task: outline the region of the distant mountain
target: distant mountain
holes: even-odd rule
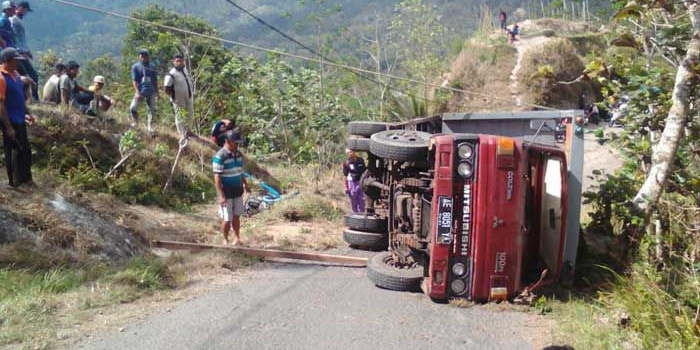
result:
[[[387,25],[399,0],[377,0],[370,3],[352,0],[230,0],[306,44],[313,47],[317,42],[318,22],[325,39],[337,54],[353,54],[362,51],[337,34],[344,28],[359,30],[372,27],[375,12],[382,19],[383,25]],[[63,58],[83,61],[105,54],[111,54],[119,58],[123,50],[122,39],[126,30],[126,20],[81,9],[57,2],[35,0],[30,2],[34,11],[27,16],[26,21],[29,43],[34,51],[54,50]],[[284,48],[298,53],[299,48],[239,10],[225,0],[72,0],[77,3],[125,15],[149,4],[158,4],[174,12],[201,17],[213,24],[224,38],[266,47]],[[448,0],[423,0],[431,4],[439,14],[452,39],[467,37],[481,21],[477,18],[479,6],[486,3],[495,13],[499,7],[511,13],[526,2],[509,0],[486,1],[482,0],[464,0],[459,2]],[[311,20],[315,14],[318,21]]]

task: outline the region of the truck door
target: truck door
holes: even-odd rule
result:
[[[566,222],[567,197],[566,193],[567,183],[566,156],[559,150],[535,146],[530,148],[530,160],[533,195],[530,199],[534,209],[530,212],[535,222],[533,228],[538,231],[532,236],[538,241],[530,243],[530,247],[536,246],[540,261],[549,270],[548,278],[559,276],[562,262]]]
[[[562,237],[564,201],[563,200],[563,190],[565,177],[563,171],[563,159],[555,155],[545,156],[544,163],[541,202],[541,207],[540,220],[541,226],[539,246],[540,254],[548,269],[553,272],[557,270],[561,258],[563,237]]]

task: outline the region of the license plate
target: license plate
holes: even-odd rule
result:
[[[452,197],[444,196],[439,196],[438,201],[437,235],[438,243],[448,244],[452,242],[452,223],[453,201]]]

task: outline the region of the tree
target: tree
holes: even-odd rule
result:
[[[636,207],[648,217],[652,212],[662,193],[672,171],[673,163],[690,114],[691,101],[697,97],[698,67],[700,56],[700,1],[685,1],[683,10],[689,17],[691,24],[691,37],[684,49],[685,54],[679,62],[675,61],[672,55],[680,45],[676,42],[664,42],[663,35],[653,36],[646,32],[643,40],[645,47],[651,46],[658,48],[657,52],[677,68],[674,86],[671,100],[672,104],[665,119],[662,135],[657,145],[653,149],[651,160],[651,166],[644,183],[636,195],[633,201]],[[655,29],[659,27],[675,30],[678,26],[670,21],[674,17],[676,7],[665,2],[649,1],[644,1],[640,3],[630,3],[618,12],[617,18],[632,16],[649,20],[648,25]],[[656,23],[652,12],[657,12],[666,23]],[[646,49],[647,55],[653,55],[654,50]],[[642,29],[646,26],[636,25]]]
[[[394,11],[398,14],[392,19],[389,29],[392,47],[397,50],[399,59],[399,66],[406,75],[413,79],[425,82],[433,82],[440,77],[443,64],[443,54],[446,47],[447,32],[440,22],[440,18],[433,8],[422,0],[404,0],[399,3]],[[432,90],[426,85],[422,85],[419,91],[424,100],[430,100]],[[432,111],[435,106],[429,106],[428,112]],[[404,84],[405,88],[411,88],[410,84]],[[418,88],[413,87],[414,91]]]

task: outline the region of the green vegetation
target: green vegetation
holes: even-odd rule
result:
[[[628,99],[629,109],[622,119],[624,131],[616,141],[625,153],[628,160],[623,169],[616,174],[606,175],[595,192],[586,194],[594,209],[585,233],[587,257],[613,268],[601,274],[592,274],[581,266],[580,273],[591,288],[602,288],[588,303],[573,302],[562,311],[563,330],[559,337],[577,349],[700,349],[700,326],[697,319],[700,306],[700,287],[698,255],[700,251],[698,232],[699,218],[700,168],[697,150],[700,131],[696,122],[698,93],[696,71],[691,90],[686,120],[681,127],[685,131],[672,158],[672,168],[660,199],[648,213],[640,211],[632,201],[645,180],[649,169],[661,160],[653,155],[654,148],[669,147],[659,142],[659,135],[670,122],[669,113],[674,102],[672,98],[676,76],[676,65],[683,59],[691,33],[688,9],[683,5],[666,6],[649,1],[628,2],[615,0],[614,5],[619,11],[614,18],[617,29],[612,44],[626,47],[610,47],[601,57],[587,64],[586,76],[602,85],[603,102],[611,106]],[[654,28],[658,18],[676,18],[672,27]],[[673,54],[661,54],[657,51],[641,49],[649,42],[659,43],[661,51],[672,50]]]
[[[152,256],[137,257],[125,263],[114,265],[98,261],[85,257],[78,260],[63,253],[34,248],[26,241],[1,246],[0,251],[0,319],[2,321],[2,332],[0,332],[0,345],[6,345],[20,343],[28,347],[44,348],[61,339],[60,335],[46,331],[55,329],[55,324],[66,322],[81,322],[95,316],[89,310],[132,301],[160,290],[171,288],[183,284],[184,276],[182,272],[167,262]],[[67,319],[63,318],[66,314],[70,315]],[[29,255],[32,261],[26,261]]]

